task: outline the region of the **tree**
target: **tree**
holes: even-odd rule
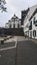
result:
[[[6,2],[5,0],[0,0],[0,8],[1,12],[5,11],[6,13],[7,9],[5,6]]]

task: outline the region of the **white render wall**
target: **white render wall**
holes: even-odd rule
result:
[[[24,20],[23,26],[24,24],[23,28],[24,34],[29,31],[30,20],[29,22],[29,20],[33,13],[37,7],[37,5],[36,5],[32,7],[31,7],[25,19]],[[27,34],[28,36],[30,35],[28,34]],[[36,16],[37,18],[37,15]],[[27,26],[28,26],[28,27],[27,28]]]
[[[30,25],[28,18],[26,16],[26,19],[24,21],[24,25],[23,30],[25,35],[25,32],[27,36],[29,36],[29,32],[28,34],[29,30],[29,23]]]
[[[11,22],[12,28],[14,28],[14,22]]]
[[[15,21],[15,28],[18,28],[18,21]]]
[[[30,32],[32,31],[32,38],[34,38],[33,34],[33,30],[35,30],[36,30],[36,35],[35,39],[37,39],[37,30],[37,26],[34,25],[34,20],[33,22],[34,17],[35,17],[35,20],[37,20],[37,14],[36,12],[35,16],[34,15],[32,19],[31,18],[32,24],[32,30],[30,30],[29,31],[29,38],[30,36]]]

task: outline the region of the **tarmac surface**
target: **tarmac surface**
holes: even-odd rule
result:
[[[1,54],[0,59],[0,65],[15,65],[15,61],[16,49],[14,48],[15,49],[3,50],[5,51],[0,51],[0,56]]]
[[[18,42],[17,49],[17,59],[16,63],[18,64],[15,65],[37,65],[37,44],[34,44],[36,43],[30,40],[25,40],[27,41]]]
[[[4,48],[4,45],[3,45],[3,48],[2,45],[0,46],[0,65],[37,65],[37,45],[36,42],[33,41],[29,39],[29,40],[28,39],[25,39],[25,37],[14,37],[14,42],[11,42],[9,43],[9,41],[10,39],[5,42],[6,47]],[[6,50],[5,48],[7,48]],[[11,39],[12,40],[12,39]],[[15,42],[15,43],[14,43]],[[11,45],[11,46],[10,45]],[[4,48],[4,49],[3,49]],[[1,49],[2,49],[2,50]]]
[[[0,44],[0,49],[4,48],[9,47],[15,46],[15,42],[7,42],[9,43]]]

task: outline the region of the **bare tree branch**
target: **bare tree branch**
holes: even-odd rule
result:
[[[6,3],[6,1],[4,0],[0,0],[0,10],[3,10],[1,12],[5,11],[6,12],[7,12],[7,8],[4,6]]]

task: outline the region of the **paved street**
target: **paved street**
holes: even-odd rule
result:
[[[37,44],[34,42],[30,40],[29,41],[27,40],[28,41],[18,42],[17,49],[17,62],[16,60],[17,64],[15,65],[37,65]]]
[[[16,55],[16,49],[14,48],[15,49],[11,49],[4,51],[0,51],[0,56],[1,54],[0,59],[0,65],[15,65],[15,61]]]
[[[6,44],[5,43],[6,47],[12,47],[11,48],[4,50],[1,51],[0,49],[0,65],[37,65],[37,46],[36,42],[23,38],[26,40],[23,40],[19,41],[21,40],[18,41],[19,38],[17,38],[17,43],[16,40],[14,45],[14,42],[13,42]],[[2,46],[2,44],[0,47],[1,50]],[[4,44],[3,47],[4,49]],[[15,44],[15,48],[14,46]],[[16,44],[17,44],[17,45],[16,46]],[[12,46],[10,46],[10,45],[11,45]]]
[[[12,38],[8,39],[5,43],[4,41],[4,45],[3,43],[2,45],[0,41],[0,65],[15,65],[16,63],[16,46],[17,44],[16,39]]]
[[[15,42],[11,43],[13,42],[8,42],[10,43],[0,44],[0,49],[4,48],[9,47],[15,46]]]
[[[14,42],[10,43],[8,43],[0,46],[0,65],[15,65],[16,61],[15,63],[16,57],[16,47]]]

